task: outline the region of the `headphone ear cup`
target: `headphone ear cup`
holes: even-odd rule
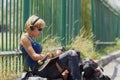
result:
[[[39,16],[30,26],[30,28],[29,26],[30,30],[32,30],[33,32],[34,28],[34,24],[39,20]]]
[[[32,25],[30,25],[30,30],[34,31],[32,30],[34,30],[34,26]]]

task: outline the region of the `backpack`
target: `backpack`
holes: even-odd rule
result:
[[[83,77],[88,78],[90,78],[94,76],[95,71],[94,71],[98,66],[98,64],[91,59],[86,59],[83,63],[83,73],[84,71]]]

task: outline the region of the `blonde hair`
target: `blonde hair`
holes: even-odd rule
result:
[[[32,25],[34,21],[39,17],[37,16],[33,15],[29,17],[25,24],[25,31],[29,30],[31,25]],[[43,19],[40,18],[40,20],[39,18],[33,26],[36,27],[44,28],[45,27],[45,23]]]

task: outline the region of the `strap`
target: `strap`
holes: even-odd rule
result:
[[[56,62],[56,65],[58,70],[61,74],[61,78],[62,76],[63,80],[67,80],[68,74],[64,74],[64,72],[65,70],[60,67],[62,66],[58,65],[60,64]]]
[[[62,73],[64,71],[58,63],[56,61],[56,66],[59,72]]]

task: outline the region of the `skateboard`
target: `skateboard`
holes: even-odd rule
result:
[[[53,62],[56,62],[58,58],[58,56],[52,58],[48,58],[47,55],[43,60],[39,60],[38,63],[38,67],[39,65],[38,70],[39,71],[41,71],[46,67]]]

